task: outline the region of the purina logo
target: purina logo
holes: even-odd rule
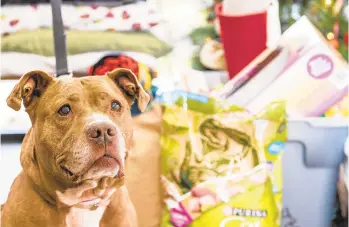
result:
[[[333,63],[331,59],[331,58],[326,55],[322,54],[320,54],[312,57],[309,61],[307,65],[307,68],[309,75],[316,79],[323,79],[327,77],[332,73],[333,69]]]

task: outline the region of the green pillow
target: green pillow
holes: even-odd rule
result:
[[[112,50],[121,51],[131,51],[147,53],[155,57],[159,57],[165,55],[171,51],[173,47],[158,39],[152,34],[148,32],[139,31],[137,32],[91,31],[85,31],[69,30],[71,31],[66,31],[68,55],[72,55],[89,52]],[[31,53],[46,56],[54,56],[54,47],[53,34],[51,29],[38,29],[40,30],[25,31],[21,31],[2,37],[1,47],[1,51],[6,52],[14,52]]]

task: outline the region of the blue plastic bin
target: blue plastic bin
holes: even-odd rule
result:
[[[348,133],[347,121],[321,118],[322,119],[296,120],[290,120],[288,123],[288,141],[286,144],[283,159],[283,206],[282,227],[332,227],[331,223],[335,201],[336,191],[336,186],[338,175],[338,169],[340,164],[344,158],[344,146]]]

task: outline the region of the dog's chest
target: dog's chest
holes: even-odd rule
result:
[[[101,219],[105,210],[105,207],[99,207],[99,208],[93,211],[87,210],[86,209],[74,208],[71,209],[66,217],[66,221],[67,227],[98,227]]]

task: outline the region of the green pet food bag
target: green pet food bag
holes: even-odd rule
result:
[[[285,107],[283,102],[275,102],[271,104],[258,114],[252,115],[242,108],[235,106],[227,106],[222,102],[209,97],[182,91],[174,91],[162,95],[161,99],[164,109],[161,140],[161,179],[164,191],[164,207],[161,227],[272,227],[280,226],[280,217],[282,200],[281,157],[286,136],[286,123]]]

